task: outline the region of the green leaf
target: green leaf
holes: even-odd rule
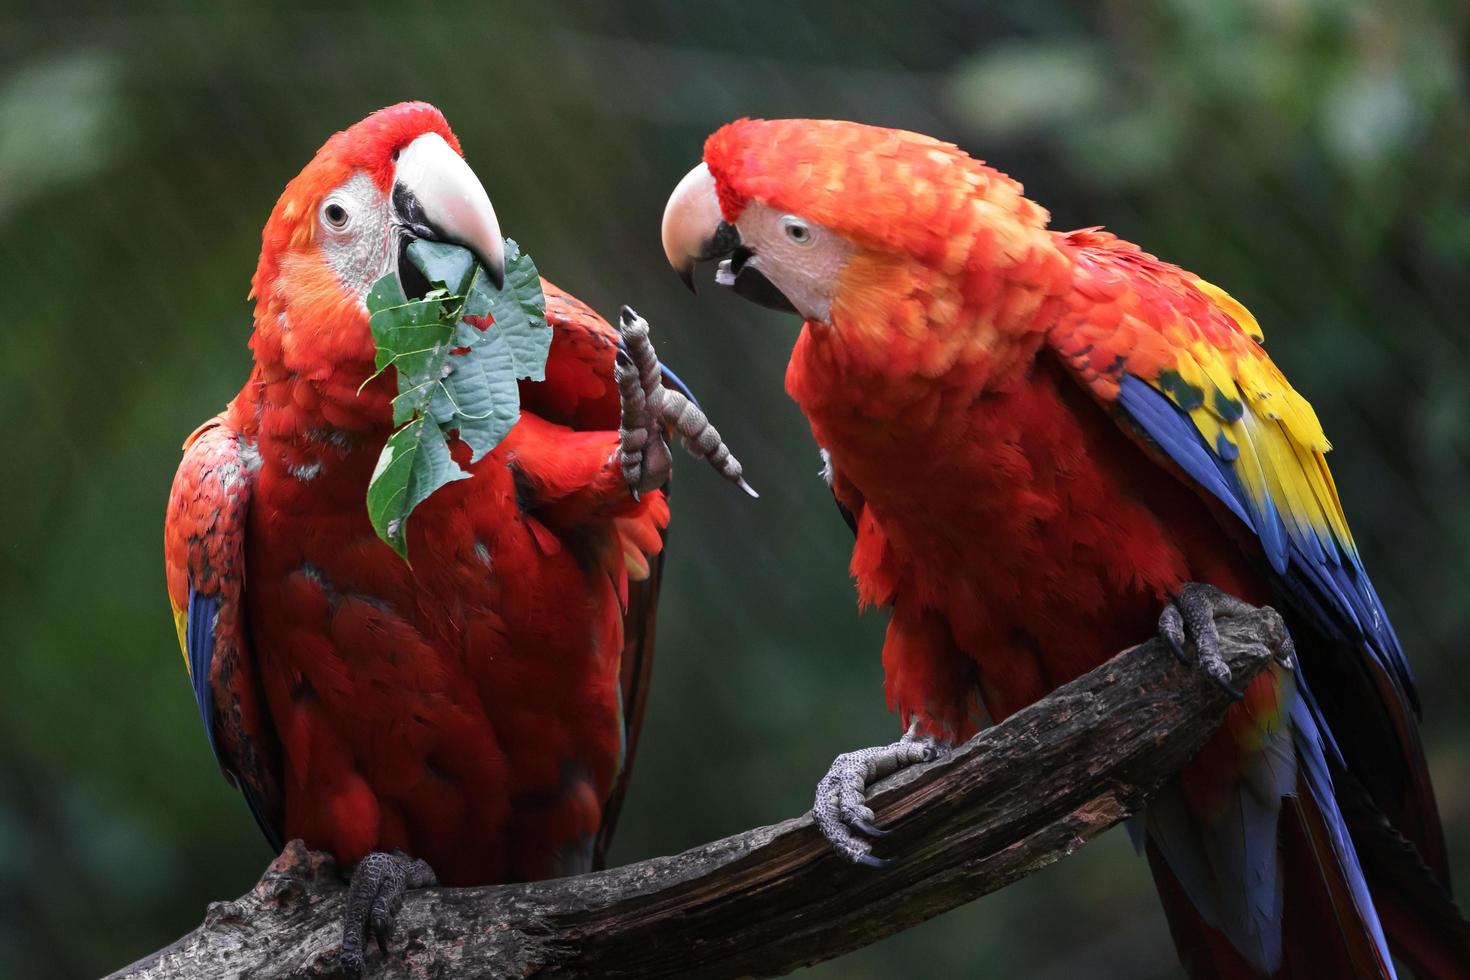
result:
[[[374,284],[367,300],[370,316],[369,323],[377,348],[375,366],[378,373],[392,365],[403,378],[420,379],[442,364],[454,329],[453,321],[446,322],[445,293],[441,290],[432,291],[425,298],[411,301],[405,298],[395,276],[384,277]],[[412,379],[410,386],[419,382]]]
[[[483,272],[476,276],[470,286],[466,302],[466,315],[489,315],[495,328],[508,342],[514,361],[516,377],[539,381],[544,380],[544,369],[552,333],[545,319],[545,299],[540,284],[539,272],[529,256],[523,253],[514,241],[507,239],[505,243],[505,277],[503,289],[496,291]],[[455,339],[462,344],[465,337],[462,331]],[[476,313],[483,308],[488,313]]]
[[[448,438],[455,435],[471,449],[471,462],[481,459],[503,439],[519,418],[519,378],[542,380],[552,332],[545,319],[545,302],[535,264],[510,239],[506,243],[506,276],[503,288],[496,291],[470,251],[457,245],[419,240],[408,244],[405,255],[433,288],[423,298],[406,299],[395,273],[374,282],[367,301],[375,344],[377,373],[394,368],[398,391],[392,402],[395,431],[385,446],[368,488],[368,513],[378,535],[406,559],[406,523],[414,509],[445,483],[470,476],[456,465],[449,451]]]
[[[451,404],[459,437],[472,448],[471,462],[477,461],[498,444],[516,423],[519,412],[519,395],[514,358],[510,345],[503,333],[492,329],[485,332],[481,340],[467,354],[451,356],[450,361],[451,372],[444,381],[445,400]]]
[[[368,488],[367,503],[370,520],[377,534],[402,557],[407,559],[406,529],[409,516],[416,507],[444,484],[471,476],[456,465],[451,456],[443,433],[438,426],[423,418],[416,418],[391,435],[378,459]]]
[[[425,277],[430,284],[439,287],[456,296],[463,296],[469,285],[469,280],[478,268],[474,255],[467,249],[453,244],[416,239],[407,246],[406,253],[409,260]]]

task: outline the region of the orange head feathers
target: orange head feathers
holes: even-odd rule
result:
[[[462,157],[459,143],[440,111],[425,103],[403,103],[378,111],[327,140],[307,166],[287,185],[264,228],[261,254],[252,285],[257,302],[254,346],[258,362],[279,362],[291,371],[318,378],[343,361],[373,360],[364,301],[373,283],[392,271],[405,276],[404,248],[416,238],[449,242],[472,249],[494,282],[503,279],[504,248],[495,212],[483,187]],[[402,281],[409,295],[425,284]]]
[[[812,328],[805,335],[831,339],[842,350],[841,361],[888,373],[935,377],[961,364],[985,374],[1018,364],[1025,343],[999,344],[998,337],[1031,335],[1040,329],[1047,300],[1065,289],[1070,269],[1047,226],[1048,212],[1022,195],[1022,185],[952,145],[920,134],[841,121],[745,119],[724,126],[707,139],[703,161],[679,184],[665,211],[663,234],[666,254],[689,283],[697,262],[728,256],[716,280],[758,303],[800,313]]]
[[[944,262],[955,234],[972,233],[979,224],[970,210],[981,203],[992,220],[1006,220],[1028,228],[1042,229],[1050,218],[1045,210],[1024,197],[1021,184],[948,143],[916,133],[843,121],[794,119],[772,120],[741,119],[716,130],[705,143],[704,160],[714,178],[723,217],[733,224],[753,199],[779,210],[796,213],[861,245],[906,254],[934,266]]]
[[[318,212],[326,196],[357,172],[365,173],[385,199],[390,195],[396,158],[405,146],[425,133],[436,133],[458,154],[461,147],[440,110],[424,102],[405,102],[378,110],[345,130],[333,134],[318,150],[311,161],[286,186],[263,229],[261,258],[252,284],[257,295],[274,281],[281,257],[289,249],[310,247],[316,240],[319,227]]]

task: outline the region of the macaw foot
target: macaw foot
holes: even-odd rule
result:
[[[1197,666],[1219,687],[1237,700],[1244,694],[1231,684],[1231,673],[1220,652],[1216,618],[1223,615],[1251,613],[1255,611],[1252,606],[1211,585],[1199,583],[1185,583],[1161,612],[1158,626],[1160,636],[1182,663]],[[1283,623],[1278,616],[1274,621],[1277,627],[1275,636],[1267,638],[1277,662],[1288,669],[1294,667],[1294,645]],[[1195,652],[1193,661],[1188,655],[1186,646],[1192,646]]]
[[[818,785],[813,810],[817,824],[823,835],[837,852],[855,862],[877,868],[890,867],[893,861],[872,856],[870,838],[886,836],[888,832],[874,825],[874,813],[865,803],[866,790],[869,785],[901,769],[934,760],[949,749],[932,737],[918,737],[916,722],[899,741],[891,744],[852,751],[838,756]]]
[[[715,470],[753,497],[759,496],[742,477],[742,468],[704,412],[682,393],[663,387],[663,372],[650,339],[648,323],[627,305],[620,310],[620,329],[625,349],[618,353],[614,372],[622,403],[619,461],[630,492],[636,499],[642,492],[662,486],[668,479],[672,465],[665,431],[676,431],[689,453],[708,462]]]
[[[402,906],[407,889],[429,887],[438,884],[434,872],[425,861],[411,858],[399,852],[375,852],[365,855],[352,872],[344,920],[340,970],[346,977],[355,978],[363,976],[366,968],[364,950],[367,933],[370,928],[380,951],[386,955],[398,912]]]

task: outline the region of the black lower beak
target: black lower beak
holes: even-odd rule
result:
[[[800,315],[798,311],[779,289],[757,269],[748,263],[753,254],[749,250],[741,248],[730,258],[721,262],[716,275],[716,282],[731,289],[738,295],[758,305],[774,310]]]
[[[730,288],[745,299],[767,308],[799,315],[795,307],[751,262],[756,254],[743,244],[737,229],[722,220],[715,233],[701,253],[700,260],[722,259],[717,269],[715,280],[717,284]],[[693,288],[691,263],[686,284]]]
[[[738,230],[732,225],[722,220],[711,237],[704,242],[699,252],[691,257],[678,271],[681,279],[692,293],[697,293],[695,274],[698,265],[704,262],[726,258],[742,245]]]
[[[415,234],[406,228],[398,232],[396,263],[398,281],[406,300],[422,299],[430,290],[431,285],[423,274],[407,257],[407,247],[420,237],[429,237]]]
[[[439,240],[437,231],[432,225],[416,197],[403,184],[395,184],[392,191],[392,202],[398,225],[397,238],[397,268],[399,283],[405,297],[410,300],[422,298],[432,287],[424,276],[407,258],[407,248],[414,241],[420,239],[431,241]]]

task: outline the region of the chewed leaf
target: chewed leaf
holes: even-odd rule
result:
[[[409,260],[425,277],[430,284],[444,289],[452,295],[463,296],[469,285],[470,277],[478,271],[478,264],[472,252],[458,245],[424,240],[415,240],[406,247],[406,254]]]
[[[472,461],[478,461],[504,438],[519,418],[519,377],[542,379],[552,332],[545,319],[544,298],[534,263],[507,240],[505,288],[496,291],[470,251],[457,245],[419,240],[408,244],[405,257],[431,287],[423,297],[408,299],[396,274],[385,275],[374,284],[367,299],[376,350],[376,373],[394,368],[398,391],[392,402],[394,426],[402,426],[389,438],[370,482],[367,499],[370,519],[378,535],[406,559],[406,523],[414,509],[445,483],[470,476],[454,463],[447,440],[453,435],[469,446]]]
[[[453,422],[461,439],[472,448],[471,462],[477,461],[501,441],[514,425],[518,417],[519,392],[511,349],[503,334],[492,329],[467,354],[450,357],[451,372],[444,382],[445,397],[453,405]]]
[[[390,436],[377,462],[368,488],[367,503],[370,520],[377,534],[407,560],[406,530],[408,517],[415,508],[444,484],[471,476],[457,466],[450,455],[444,435],[438,426],[423,418],[416,418]]]
[[[545,300],[536,266],[514,241],[507,239],[505,243],[505,276],[503,289],[496,291],[483,273],[475,277],[466,300],[466,315],[490,316],[495,327],[506,339],[514,359],[516,377],[539,381],[544,380],[544,368],[549,349],[552,332],[545,320]]]

